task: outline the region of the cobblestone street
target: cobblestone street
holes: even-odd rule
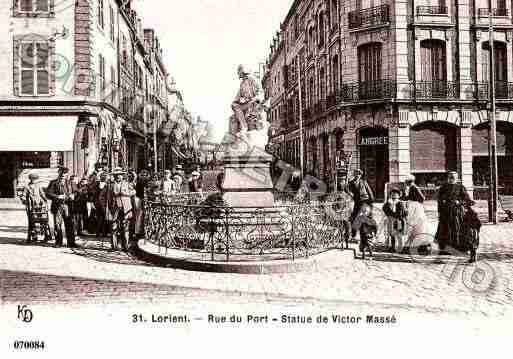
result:
[[[0,267],[1,317],[5,318],[0,327],[10,341],[2,349],[12,348],[14,340],[20,338],[42,338],[64,353],[75,350],[84,341],[73,333],[96,333],[95,344],[118,354],[127,347],[113,346],[109,338],[114,331],[123,332],[126,340],[137,340],[142,336],[154,343],[151,350],[143,345],[127,353],[145,355],[167,342],[170,335],[187,351],[208,352],[208,346],[196,346],[191,334],[202,337],[211,347],[219,344],[206,330],[223,327],[223,336],[245,339],[247,332],[276,343],[312,340],[304,329],[331,328],[315,343],[329,348],[343,336],[345,343],[362,343],[368,330],[391,327],[396,330],[382,331],[373,341],[376,345],[387,346],[401,338],[403,350],[416,351],[416,357],[431,357],[430,351],[419,353],[415,343],[426,341],[444,343],[449,333],[456,341],[467,340],[469,335],[483,340],[483,335],[496,346],[505,346],[512,333],[508,330],[512,316],[513,290],[511,283],[513,268],[512,224],[502,224],[497,227],[484,225],[478,265],[467,265],[464,258],[451,257],[415,257],[377,253],[372,261],[350,259],[334,267],[317,271],[268,275],[245,275],[195,272],[151,266],[123,253],[107,251],[109,244],[96,241],[93,237],[81,238],[77,249],[54,248],[49,244],[25,245],[25,214],[19,205],[3,204],[0,213]],[[37,319],[29,326],[16,318],[18,305],[28,305]],[[174,324],[154,322],[154,318],[167,315],[188,316],[185,323]],[[390,324],[369,324],[366,319],[368,315],[392,318],[397,322]],[[467,352],[474,357],[477,351],[468,347],[453,347],[455,356]],[[328,324],[318,325],[315,320],[320,315],[327,316]],[[228,319],[238,314],[242,322],[233,325]],[[314,324],[309,325],[299,322],[309,316]],[[285,346],[278,349],[289,355],[291,348]],[[244,349],[236,344],[244,342],[234,339],[234,348]],[[252,331],[237,332],[241,326]],[[354,344],[350,349],[358,352],[358,344]],[[249,319],[250,314],[261,319]],[[422,327],[422,331],[412,330]]]
[[[513,277],[512,223],[504,223],[496,227],[484,225],[478,265],[466,265],[465,258],[451,257],[418,257],[377,253],[373,261],[351,260],[337,267],[309,273],[294,273],[257,276],[253,275],[223,274],[192,272],[150,266],[126,254],[108,251],[109,244],[98,242],[91,237],[79,239],[79,249],[54,248],[49,245],[25,245],[25,214],[18,205],[3,204],[0,214],[0,260],[2,299],[4,303],[30,302],[43,304],[49,302],[113,304],[118,302],[137,303],[166,301],[195,310],[199,309],[197,300],[192,306],[189,299],[201,297],[201,303],[223,302],[236,304],[259,303],[289,305],[298,308],[317,308],[340,306],[378,310],[388,309],[412,311],[418,313],[441,313],[488,316],[501,316],[509,311],[513,302],[513,287],[509,280]]]

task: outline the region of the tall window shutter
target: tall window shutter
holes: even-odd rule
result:
[[[14,39],[13,44],[13,92],[14,96],[19,96],[19,88],[20,82],[19,84],[20,70],[20,41]]]
[[[56,73],[58,64],[57,61],[56,54],[55,39],[50,39],[48,44],[48,48],[49,58],[48,57],[49,65],[49,95],[54,96],[55,94]]]

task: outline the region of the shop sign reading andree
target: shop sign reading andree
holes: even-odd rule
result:
[[[388,145],[388,136],[367,137],[365,137],[361,136],[363,137],[360,137],[359,145],[362,146],[367,146],[384,145]]]

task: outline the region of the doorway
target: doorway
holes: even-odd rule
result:
[[[0,152],[0,198],[15,198],[15,187],[14,183],[15,177],[15,172],[14,168],[15,160],[15,153],[7,152]]]
[[[388,130],[383,128],[368,128],[360,131],[359,141],[360,159],[360,169],[364,171],[365,178],[374,192],[376,199],[380,200],[384,199],[385,184],[389,181],[388,135]]]

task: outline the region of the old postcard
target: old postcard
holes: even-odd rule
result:
[[[267,357],[389,356],[394,357],[481,357],[509,347],[513,314],[513,3],[501,0],[187,0],[0,0],[0,179],[0,357],[145,357],[154,356]]]

